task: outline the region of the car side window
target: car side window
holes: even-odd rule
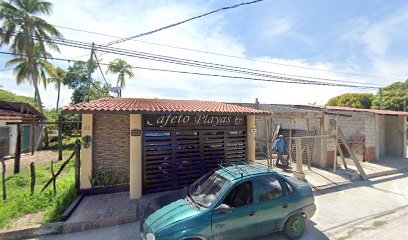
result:
[[[236,186],[231,190],[224,200],[223,203],[233,208],[236,208],[252,204],[253,202],[253,190],[252,183],[251,181],[247,181]]]
[[[283,192],[282,187],[278,179],[277,179],[273,176],[265,176],[258,178],[258,182],[257,180],[259,192],[258,198],[259,202],[267,201],[270,200],[278,198],[282,196],[283,196]]]
[[[284,181],[287,187],[288,192],[286,193],[289,195],[291,195],[294,191],[292,186],[286,181]]]

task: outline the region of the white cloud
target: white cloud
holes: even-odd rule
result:
[[[291,84],[273,83],[234,79],[218,78],[141,70],[135,69],[135,78],[127,81],[127,87],[123,93],[123,97],[151,97],[166,98],[199,99],[234,102],[253,102],[257,96],[261,102],[278,103],[292,103],[303,104],[315,102],[322,105],[330,98],[340,93],[349,90],[332,87],[321,87]],[[181,4],[176,1],[162,1],[156,4],[140,1],[115,1],[115,5],[110,5],[112,1],[94,1],[73,0],[69,1],[55,1],[54,13],[48,20],[53,24],[121,36],[128,36],[160,27],[204,12],[207,9],[192,7],[188,4]],[[223,27],[228,20],[219,15],[213,16],[189,23],[139,39],[148,41],[220,53],[242,57],[246,57],[246,49],[239,40],[225,34]],[[306,76],[347,80],[342,75],[325,72],[265,63],[249,61],[169,48],[133,41],[128,41],[114,46],[139,51],[237,66],[259,69],[267,71]],[[107,54],[102,56],[102,61],[108,63],[119,56],[135,66],[161,68],[176,70],[215,73],[214,71],[150,61],[134,58]],[[330,70],[335,70],[335,66],[329,63],[311,62],[300,59],[277,59],[260,56],[256,59],[300,66],[307,68],[312,67]],[[113,38],[61,29],[66,38],[88,42],[105,43],[115,39]],[[86,60],[90,50],[66,47],[61,47],[61,54],[53,54],[57,57],[70,58],[86,55],[82,60]],[[32,96],[32,88],[28,85],[17,86],[12,80],[6,84],[0,83],[7,89],[19,94]],[[47,107],[54,107],[57,93],[51,85],[47,90],[41,90],[42,97]],[[275,22],[280,27],[269,34],[283,34],[290,30],[291,22]],[[62,93],[61,101],[62,105],[68,105],[72,91],[64,87]],[[1,79],[12,79],[11,73],[1,73]],[[116,76],[108,74],[108,81],[116,84]],[[225,75],[238,75],[233,73],[223,72],[216,72]],[[102,80],[98,72],[93,76]],[[65,66],[67,63],[57,63]]]

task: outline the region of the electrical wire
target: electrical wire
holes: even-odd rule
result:
[[[160,55],[123,49],[110,47],[106,47],[99,45],[95,45],[95,49],[106,53],[110,53],[133,57],[141,58],[146,60],[150,60],[189,66],[225,71],[242,73],[251,75],[267,77],[287,78],[282,76],[289,76],[299,77],[313,79],[317,79],[326,81],[359,84],[365,84],[360,82],[356,82],[333,79],[321,78],[287,74],[271,72],[262,70],[245,68],[239,67],[220,64],[211,63],[187,59],[178,58]],[[48,41],[51,41],[55,44],[59,44],[74,47],[81,48],[90,49],[92,45],[88,43],[72,40],[56,38],[52,38]],[[275,74],[274,76],[263,74],[259,74],[259,72],[262,72],[271,74]],[[313,83],[313,81],[303,79],[303,81],[307,81]],[[277,74],[281,76],[276,76]]]
[[[205,76],[220,77],[225,78],[240,79],[256,81],[270,82],[285,83],[290,83],[310,85],[336,86],[341,87],[359,88],[368,89],[377,89],[377,87],[363,86],[344,84],[328,84],[323,82],[309,83],[311,82],[299,81],[303,79],[280,78],[267,79],[261,78],[254,78],[230,75],[214,74],[196,72],[182,71],[156,68],[138,67],[134,66],[133,68],[146,70],[176,73]],[[63,61],[69,61],[67,62],[74,61],[76,60],[69,59],[49,57],[47,59]],[[17,54],[8,52],[4,52],[0,51],[0,54],[4,54],[15,55],[21,56],[21,54]],[[109,65],[106,63],[99,63],[102,65]],[[42,56],[38,58],[43,58]]]
[[[255,1],[244,2],[230,6],[220,8],[188,19],[175,23],[166,26],[147,32],[139,34],[125,38],[116,40],[103,45],[104,46],[108,46],[120,43],[140,37],[148,35],[167,29],[183,24],[190,21],[210,15],[219,12],[231,9],[237,8],[242,6],[249,5],[264,1],[265,0],[253,0]]]
[[[270,64],[283,66],[295,68],[306,69],[310,70],[317,71],[332,73],[347,75],[351,75],[368,78],[385,79],[404,81],[405,79],[401,78],[385,76],[370,75],[350,72],[336,71],[324,69],[308,67],[289,64],[275,62],[250,58],[231,55],[220,53],[201,50],[176,46],[164,44],[145,41],[140,40],[136,39],[132,39],[131,41],[139,42],[152,45],[182,50],[195,52],[200,53],[213,55],[250,61]],[[55,27],[60,28],[81,32],[103,36],[115,38],[124,38],[118,36],[91,31],[68,27],[58,25],[54,25]],[[88,54],[84,55],[75,58],[87,56]]]

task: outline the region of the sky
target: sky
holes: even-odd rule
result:
[[[353,1],[315,0],[306,1],[298,0],[265,0],[256,4],[217,13],[182,25],[130,41],[114,45],[114,47],[242,67],[280,73],[312,77],[335,79],[341,81],[355,81],[369,84],[386,85],[407,78],[408,54],[408,1],[366,0]],[[103,44],[118,38],[115,38],[69,30],[61,27],[66,27],[123,37],[130,36],[148,31],[204,13],[215,9],[245,1],[162,0],[139,1],[125,0],[73,0],[67,1],[53,0],[53,14],[49,16],[40,16],[57,27],[66,39]],[[339,87],[290,84],[199,76],[134,69],[135,77],[126,81],[127,85],[121,96],[129,97],[213,100],[227,102],[254,102],[256,97],[262,103],[297,104],[324,104],[331,98],[342,93],[357,92],[377,92],[373,90]],[[122,58],[134,66],[200,72],[215,74],[238,75],[229,73],[176,65],[110,54],[103,54],[101,62],[108,63],[117,58]],[[0,55],[0,84],[2,88],[20,95],[33,96],[33,87],[28,83],[17,85],[12,71],[3,70],[4,64],[11,56]],[[60,46],[60,52],[52,52],[54,57],[82,60],[88,60],[90,50]],[[54,108],[57,94],[53,85],[45,89],[41,88],[41,95],[46,108]],[[156,44],[161,44],[240,57],[235,58],[165,47]],[[61,95],[61,105],[69,105],[72,91],[64,86]],[[107,81],[116,86],[117,75],[107,74]],[[62,61],[53,61],[53,65],[67,68],[70,63]],[[94,79],[102,81],[101,73],[97,72],[92,75]],[[343,72],[375,76],[369,77],[347,74]],[[9,51],[8,46],[1,46],[0,51]]]

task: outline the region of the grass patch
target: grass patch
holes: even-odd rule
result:
[[[36,181],[35,192],[33,196],[30,196],[30,181],[31,181],[29,169],[22,169],[22,173],[12,175],[6,178],[7,200],[0,200],[0,229],[7,229],[15,226],[14,221],[28,214],[33,214],[43,212],[43,216],[39,223],[44,223],[57,221],[61,221],[61,215],[76,198],[74,183],[75,162],[73,158],[57,179],[57,193],[55,196],[53,192],[52,183],[44,192],[40,192],[43,187],[50,178],[51,178],[50,165],[48,164],[36,166]],[[55,173],[59,169],[63,161],[55,164],[54,169]],[[2,188],[0,184],[0,197],[2,197]]]

